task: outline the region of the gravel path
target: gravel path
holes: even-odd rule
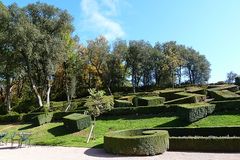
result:
[[[11,148],[9,144],[8,146],[0,146],[0,160],[108,160],[112,159],[117,160],[154,160],[158,159],[165,160],[240,160],[240,153],[236,153],[232,154],[228,153],[207,153],[187,152],[166,152],[163,154],[155,156],[137,157],[132,157],[118,156],[105,153],[103,149],[91,149],[87,148],[67,147],[58,147],[40,146],[36,146],[20,148]]]

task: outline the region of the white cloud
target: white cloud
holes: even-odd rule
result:
[[[112,40],[116,38],[120,38],[124,36],[126,34],[125,33],[122,27],[117,21],[113,20],[113,16],[116,16],[118,11],[118,7],[119,1],[117,0],[99,0],[101,1],[95,0],[82,0],[81,3],[81,8],[83,12],[84,16],[84,26],[86,27],[92,31],[105,36],[108,40]]]

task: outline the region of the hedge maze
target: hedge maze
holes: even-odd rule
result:
[[[212,85],[214,86],[202,87],[191,87],[172,89],[157,90],[150,92],[141,92],[125,94],[114,94],[114,108],[100,116],[99,119],[109,117],[128,115],[135,116],[142,115],[161,116],[161,113],[166,113],[172,116],[179,117],[179,120],[185,123],[190,124],[208,116],[214,113],[221,113],[226,111],[230,111],[238,114],[240,110],[240,95],[239,87],[234,85]],[[196,151],[219,152],[240,152],[240,127],[225,127],[193,128],[178,128],[175,127],[171,128],[158,128],[131,130],[118,131],[106,133],[104,137],[104,147],[106,151],[114,154],[137,155],[150,155],[161,154],[169,148],[169,150],[180,151]],[[0,122],[30,122],[39,125],[53,121],[62,121],[67,131],[77,132],[87,128],[91,125],[91,116],[87,115],[83,115],[87,107],[84,107],[85,99],[74,101],[74,106],[69,112],[63,112],[65,104],[65,102],[52,102],[51,105],[55,112],[43,113],[39,112],[26,114],[16,114],[0,116]]]

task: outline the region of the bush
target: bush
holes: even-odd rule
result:
[[[67,116],[63,117],[64,126],[70,131],[74,132],[82,130],[90,126],[91,124],[91,117],[89,115],[85,115],[76,113],[72,113],[74,114],[71,114]]]
[[[209,89],[208,90],[212,91],[216,90],[214,91],[224,90],[228,90],[234,92],[239,90],[239,87],[236,85],[229,85],[225,84],[223,85],[212,85],[208,86]]]
[[[206,95],[199,94],[193,93],[180,92],[175,94],[186,97],[190,97],[194,96],[195,98],[195,103],[202,102],[204,102],[206,99]]]
[[[119,100],[125,100],[131,102],[132,102],[133,98],[137,96],[122,96],[124,97],[120,97]]]
[[[217,152],[239,152],[240,150],[239,145],[240,147],[240,126],[235,126],[237,127],[211,127],[195,128],[173,127],[166,127],[156,128],[156,130],[167,130],[170,136],[169,141],[169,150],[174,151],[196,151]]]
[[[83,114],[85,112],[83,111],[72,111],[70,112],[54,112],[53,115],[52,121],[56,122],[57,121],[63,121],[63,117],[64,117],[71,114],[75,113],[79,113]]]
[[[214,137],[210,136],[212,137],[171,137],[169,140],[170,146],[169,150],[174,151],[196,151],[201,152],[199,151],[210,152],[240,152],[240,137]]]
[[[159,96],[162,97],[164,97],[166,101],[168,101],[180,98],[185,97],[185,96],[175,94],[175,93],[182,92],[185,90],[183,89],[167,89],[165,90],[156,91],[154,92],[159,92]]]
[[[205,127],[195,128],[177,127],[165,127],[155,128],[158,130],[167,130],[169,133],[170,137],[196,137],[194,136],[203,137],[209,136],[224,137],[233,137],[240,136],[240,127],[238,126],[232,126],[230,127]]]
[[[114,107],[131,107],[132,105],[132,103],[126,100],[114,100]]]
[[[180,98],[165,102],[165,104],[181,104],[192,103],[196,103],[197,101],[196,97],[194,96],[187,96],[189,97],[184,97]]]
[[[215,105],[215,110],[216,112],[221,111],[227,111],[236,110],[240,110],[240,100],[229,100],[225,101],[215,101],[211,102],[211,104],[215,104],[216,106]]]
[[[214,109],[215,109],[215,105],[214,104],[202,103],[196,103],[194,104],[184,104],[178,105],[179,109],[180,117],[188,122],[193,122],[205,117],[210,114],[213,113]]]
[[[206,89],[202,87],[187,87],[186,90],[186,92],[191,93],[199,94],[204,95],[208,94],[207,93]]]
[[[141,106],[152,106],[156,105],[163,104],[165,100],[165,98],[161,97],[154,96],[150,97],[140,97],[136,100],[138,100],[138,105]]]
[[[107,152],[115,154],[134,155],[154,155],[159,154],[164,152],[168,149],[169,145],[168,133],[167,131],[159,130],[158,131],[154,130],[154,131],[147,129],[139,129],[137,130],[128,130],[111,132],[107,133],[104,137],[104,148]]]
[[[22,116],[24,116],[22,114],[18,114],[18,113],[13,112],[5,115],[0,115],[0,122],[8,123],[12,123],[19,122],[22,120]]]
[[[227,90],[209,90],[208,93],[210,97],[214,98],[214,100],[219,101],[225,100],[229,100],[240,99],[240,95],[237,94]]]
[[[158,106],[147,106],[131,107],[123,107],[115,108],[110,111],[107,112],[102,115],[105,116],[111,116],[128,115],[132,115],[136,114],[140,115],[149,114],[156,114],[164,112],[168,112],[166,111],[170,110],[170,106],[160,105],[156,105]]]
[[[47,113],[42,113],[38,115],[37,114],[34,118],[33,116],[33,124],[37,125],[41,125],[46,123],[50,123],[52,119],[53,115],[53,113],[51,112]]]

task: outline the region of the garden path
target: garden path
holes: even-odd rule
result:
[[[154,160],[158,159],[165,160],[227,160],[240,160],[240,153],[214,153],[180,152],[166,152],[163,154],[154,156],[136,157],[129,157],[109,154],[105,153],[103,149],[91,149],[87,148],[67,147],[62,147],[56,146],[58,147],[42,146],[35,146],[20,148],[11,148],[9,144],[8,146],[0,146],[0,160],[57,160],[108,160],[112,159],[117,160]]]

